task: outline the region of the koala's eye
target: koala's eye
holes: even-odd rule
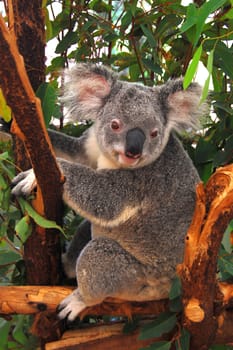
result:
[[[155,138],[158,134],[158,129],[156,128],[152,130],[150,134],[151,138]]]
[[[121,129],[122,125],[122,124],[119,119],[113,119],[111,122],[111,129],[115,131],[119,131]]]

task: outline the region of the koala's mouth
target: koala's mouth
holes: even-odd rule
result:
[[[132,156],[130,157],[126,155],[123,153],[118,153],[118,161],[120,165],[121,163],[121,166],[126,167],[132,167],[137,166],[141,159],[141,157],[132,157]]]

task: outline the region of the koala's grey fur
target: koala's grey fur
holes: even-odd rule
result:
[[[51,131],[50,136],[58,157],[59,164],[66,178],[64,189],[64,199],[67,204],[86,219],[81,228],[82,236],[86,234],[88,242],[91,222],[92,238],[88,244],[83,243],[77,248],[77,236],[74,240],[64,258],[68,274],[72,276],[74,269],[74,262],[79,254],[76,267],[78,287],[72,294],[61,303],[59,316],[73,320],[85,307],[99,303],[107,297],[118,297],[123,299],[139,301],[164,298],[168,296],[171,281],[175,274],[176,265],[182,261],[183,256],[184,238],[192,217],[195,203],[195,187],[199,179],[197,172],[182,146],[171,131],[196,126],[200,114],[199,101],[201,90],[199,84],[191,84],[187,91],[182,90],[182,80],[171,80],[163,86],[147,87],[118,80],[117,76],[106,67],[79,63],[68,75],[64,100],[73,118],[77,120],[90,119],[94,121],[93,126],[81,137],[77,139]],[[17,194],[30,192],[33,180],[26,174],[16,178],[13,192]]]

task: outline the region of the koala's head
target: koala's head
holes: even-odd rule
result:
[[[128,167],[132,168],[144,166],[152,162],[159,157],[167,143],[172,129],[179,131],[184,128],[197,126],[199,114],[200,116],[199,102],[201,91],[200,85],[194,83],[185,91],[182,87],[182,80],[171,80],[163,85],[151,88],[132,83],[120,81],[112,71],[103,66],[84,64],[79,64],[67,73],[67,82],[63,99],[71,115],[74,120],[93,120],[97,142],[102,153],[119,167]]]

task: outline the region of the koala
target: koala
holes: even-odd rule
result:
[[[67,180],[64,185],[63,200],[74,210],[86,219],[82,224],[64,257],[65,269],[70,277],[77,276],[78,287],[58,306],[59,318],[66,318],[70,321],[74,320],[85,307],[101,303],[106,297],[114,297],[132,301],[160,300],[167,297],[178,263],[182,262],[185,236],[191,221],[195,204],[195,188],[200,179],[195,168],[174,132],[178,132],[198,125],[198,118],[202,111],[199,105],[201,87],[195,83],[191,84],[187,90],[183,90],[181,79],[170,80],[164,85],[149,87],[120,80],[115,73],[105,66],[85,63],[79,63],[67,73],[65,90],[63,99],[69,114],[75,120],[93,120],[92,126],[79,138],[70,137],[54,131],[48,131],[56,153],[58,163]],[[37,184],[33,171],[29,170],[18,175],[13,181],[15,195],[28,195]]]

